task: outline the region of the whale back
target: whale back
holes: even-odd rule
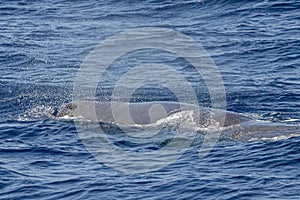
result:
[[[93,121],[107,123],[111,123],[118,122],[124,124],[149,124],[161,119],[165,118],[177,112],[188,110],[193,110],[199,113],[199,118],[198,123],[201,125],[208,123],[208,119],[212,118],[219,122],[223,122],[223,126],[229,126],[242,123],[251,119],[244,115],[232,112],[214,109],[200,107],[190,104],[180,104],[177,102],[153,102],[133,103],[125,104],[127,103],[109,102],[76,101],[78,102],[72,102],[65,105],[58,111],[56,117],[62,117],[66,116],[73,117],[81,117]],[[223,119],[224,115],[224,111],[226,116],[225,120]]]

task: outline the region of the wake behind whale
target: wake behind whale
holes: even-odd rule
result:
[[[190,112],[196,121],[197,130],[206,134],[212,131],[221,131],[224,137],[233,139],[250,141],[257,140],[275,140],[288,138],[300,135],[300,127],[297,125],[292,125],[283,123],[261,122],[252,117],[246,115],[228,111],[201,107],[190,104],[181,104],[177,102],[164,102],[158,101],[138,103],[106,102],[80,101],[76,101],[62,106],[56,113],[56,117],[61,118],[71,117],[75,119],[81,119],[88,120],[92,122],[98,122],[111,124],[126,125],[130,126],[141,125],[145,127],[149,125],[165,123],[179,118],[187,118],[186,112]],[[188,125],[192,128],[192,123]]]

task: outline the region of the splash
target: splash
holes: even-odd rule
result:
[[[25,113],[21,114],[17,117],[17,120],[22,121],[30,121],[51,118],[55,118],[55,116],[54,116],[57,109],[55,107],[49,106],[41,105],[33,108],[28,109]]]

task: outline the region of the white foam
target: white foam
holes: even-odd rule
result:
[[[300,119],[296,119],[290,118],[292,119],[288,119],[281,121],[284,122],[295,122],[300,121]]]
[[[55,117],[53,115],[55,108],[51,107],[52,106],[39,105],[41,106],[37,106],[28,110],[24,113],[18,116],[17,120],[22,121],[28,121],[36,119],[47,118],[51,118]]]
[[[288,139],[294,137],[299,137],[300,135],[300,134],[291,134],[289,135],[283,135],[272,137],[268,137],[256,138],[252,138],[248,141],[276,141]]]

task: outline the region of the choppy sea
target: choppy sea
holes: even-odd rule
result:
[[[260,0],[230,0],[144,1],[117,1],[113,0],[101,1],[94,0],[88,1],[37,1],[15,0],[13,1],[0,1],[0,199],[215,199],[300,199],[300,136],[286,137],[284,133],[279,137],[263,140],[248,141],[223,137],[219,139],[207,155],[203,157],[198,156],[202,143],[201,136],[195,138],[179,157],[167,165],[143,173],[125,172],[107,164],[108,157],[102,160],[91,154],[78,133],[78,128],[72,119],[57,119],[54,114],[61,106],[70,102],[74,97],[74,85],[82,64],[93,49],[106,40],[116,35],[139,28],[156,28],[175,31],[192,39],[202,46],[216,66],[226,93],[226,100],[226,110],[250,116],[258,121],[296,126],[300,124],[300,1]],[[95,95],[98,101],[110,101],[115,87],[133,66],[150,63],[162,64],[173,68],[187,80],[193,89],[200,104],[206,107],[212,107],[211,94],[203,78],[187,60],[178,55],[152,49],[135,50],[121,56],[106,70],[97,86]],[[113,124],[102,124],[110,140],[121,150],[138,153],[160,151],[174,136],[173,128],[164,130],[162,135],[145,140],[130,137]],[[130,102],[177,101],[181,99],[165,85],[150,82],[137,88],[130,96]],[[168,74],[155,70],[153,74],[164,79]],[[175,46],[180,42],[173,38],[164,38]],[[126,131],[135,133],[140,130],[135,127],[127,127]],[[135,78],[142,80],[144,76],[137,73]],[[115,49],[110,49],[106,56],[112,55]],[[177,81],[175,76],[171,85],[176,86]],[[127,46],[135,46],[134,41]],[[181,95],[187,95],[183,89]],[[135,39],[133,34],[130,41]]]

